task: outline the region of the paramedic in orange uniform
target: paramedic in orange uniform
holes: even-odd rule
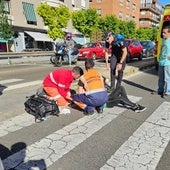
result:
[[[68,104],[69,99],[71,95],[70,90],[71,82],[72,84],[73,80],[78,79],[82,74],[83,76],[83,71],[80,67],[76,66],[71,70],[61,69],[55,70],[47,75],[43,81],[43,88],[46,93],[47,97],[52,100],[55,100],[58,106],[67,106]]]
[[[94,68],[94,64],[93,59],[87,59],[85,62],[85,66],[86,72],[79,78],[78,87],[79,85],[79,90],[78,94],[73,95],[72,98],[73,102],[76,104],[85,111],[84,114],[89,115],[94,113],[94,109],[96,109],[98,113],[103,113],[103,108],[105,103],[107,102],[108,98],[107,92],[104,86],[104,81],[102,75],[95,69]]]

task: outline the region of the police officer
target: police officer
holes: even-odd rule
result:
[[[117,88],[121,86],[122,78],[123,80],[123,75],[126,64],[127,49],[125,43],[124,38],[121,38],[121,34],[115,35],[110,31],[106,31],[104,35],[104,39],[106,43],[105,56],[106,65],[107,69],[110,69],[111,88],[111,90],[115,88],[116,74],[116,70],[118,71],[118,75],[117,79],[116,88]],[[109,65],[109,52],[111,49],[110,66]]]

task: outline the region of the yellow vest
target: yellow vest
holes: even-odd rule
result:
[[[84,89],[87,95],[88,94],[92,94],[98,92],[105,91],[104,83],[102,75],[96,70],[95,69],[92,69],[88,70],[88,71],[84,73],[84,75],[80,77],[81,82],[84,84]]]

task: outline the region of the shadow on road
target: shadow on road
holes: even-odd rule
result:
[[[13,144],[10,149],[9,149],[1,144],[0,145],[0,158],[2,159],[2,163],[4,167],[5,170],[8,169],[12,170],[13,169],[22,169],[24,166],[24,170],[27,166],[28,169],[36,168],[40,170],[46,170],[46,165],[44,160],[43,159],[37,160],[32,160],[26,161],[24,160],[26,155],[26,144],[23,142],[20,142]],[[11,159],[10,156],[11,155],[12,155],[15,154]]]

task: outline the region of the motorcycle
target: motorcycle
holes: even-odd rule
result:
[[[69,57],[67,48],[65,44],[61,44],[56,46],[56,51],[54,56],[51,56],[50,60],[52,64],[53,64],[58,67],[60,67],[64,64],[67,64],[65,65],[69,64]],[[71,60],[72,64],[76,64],[78,59],[78,54],[79,52],[77,48],[76,48],[74,49],[73,49]]]

